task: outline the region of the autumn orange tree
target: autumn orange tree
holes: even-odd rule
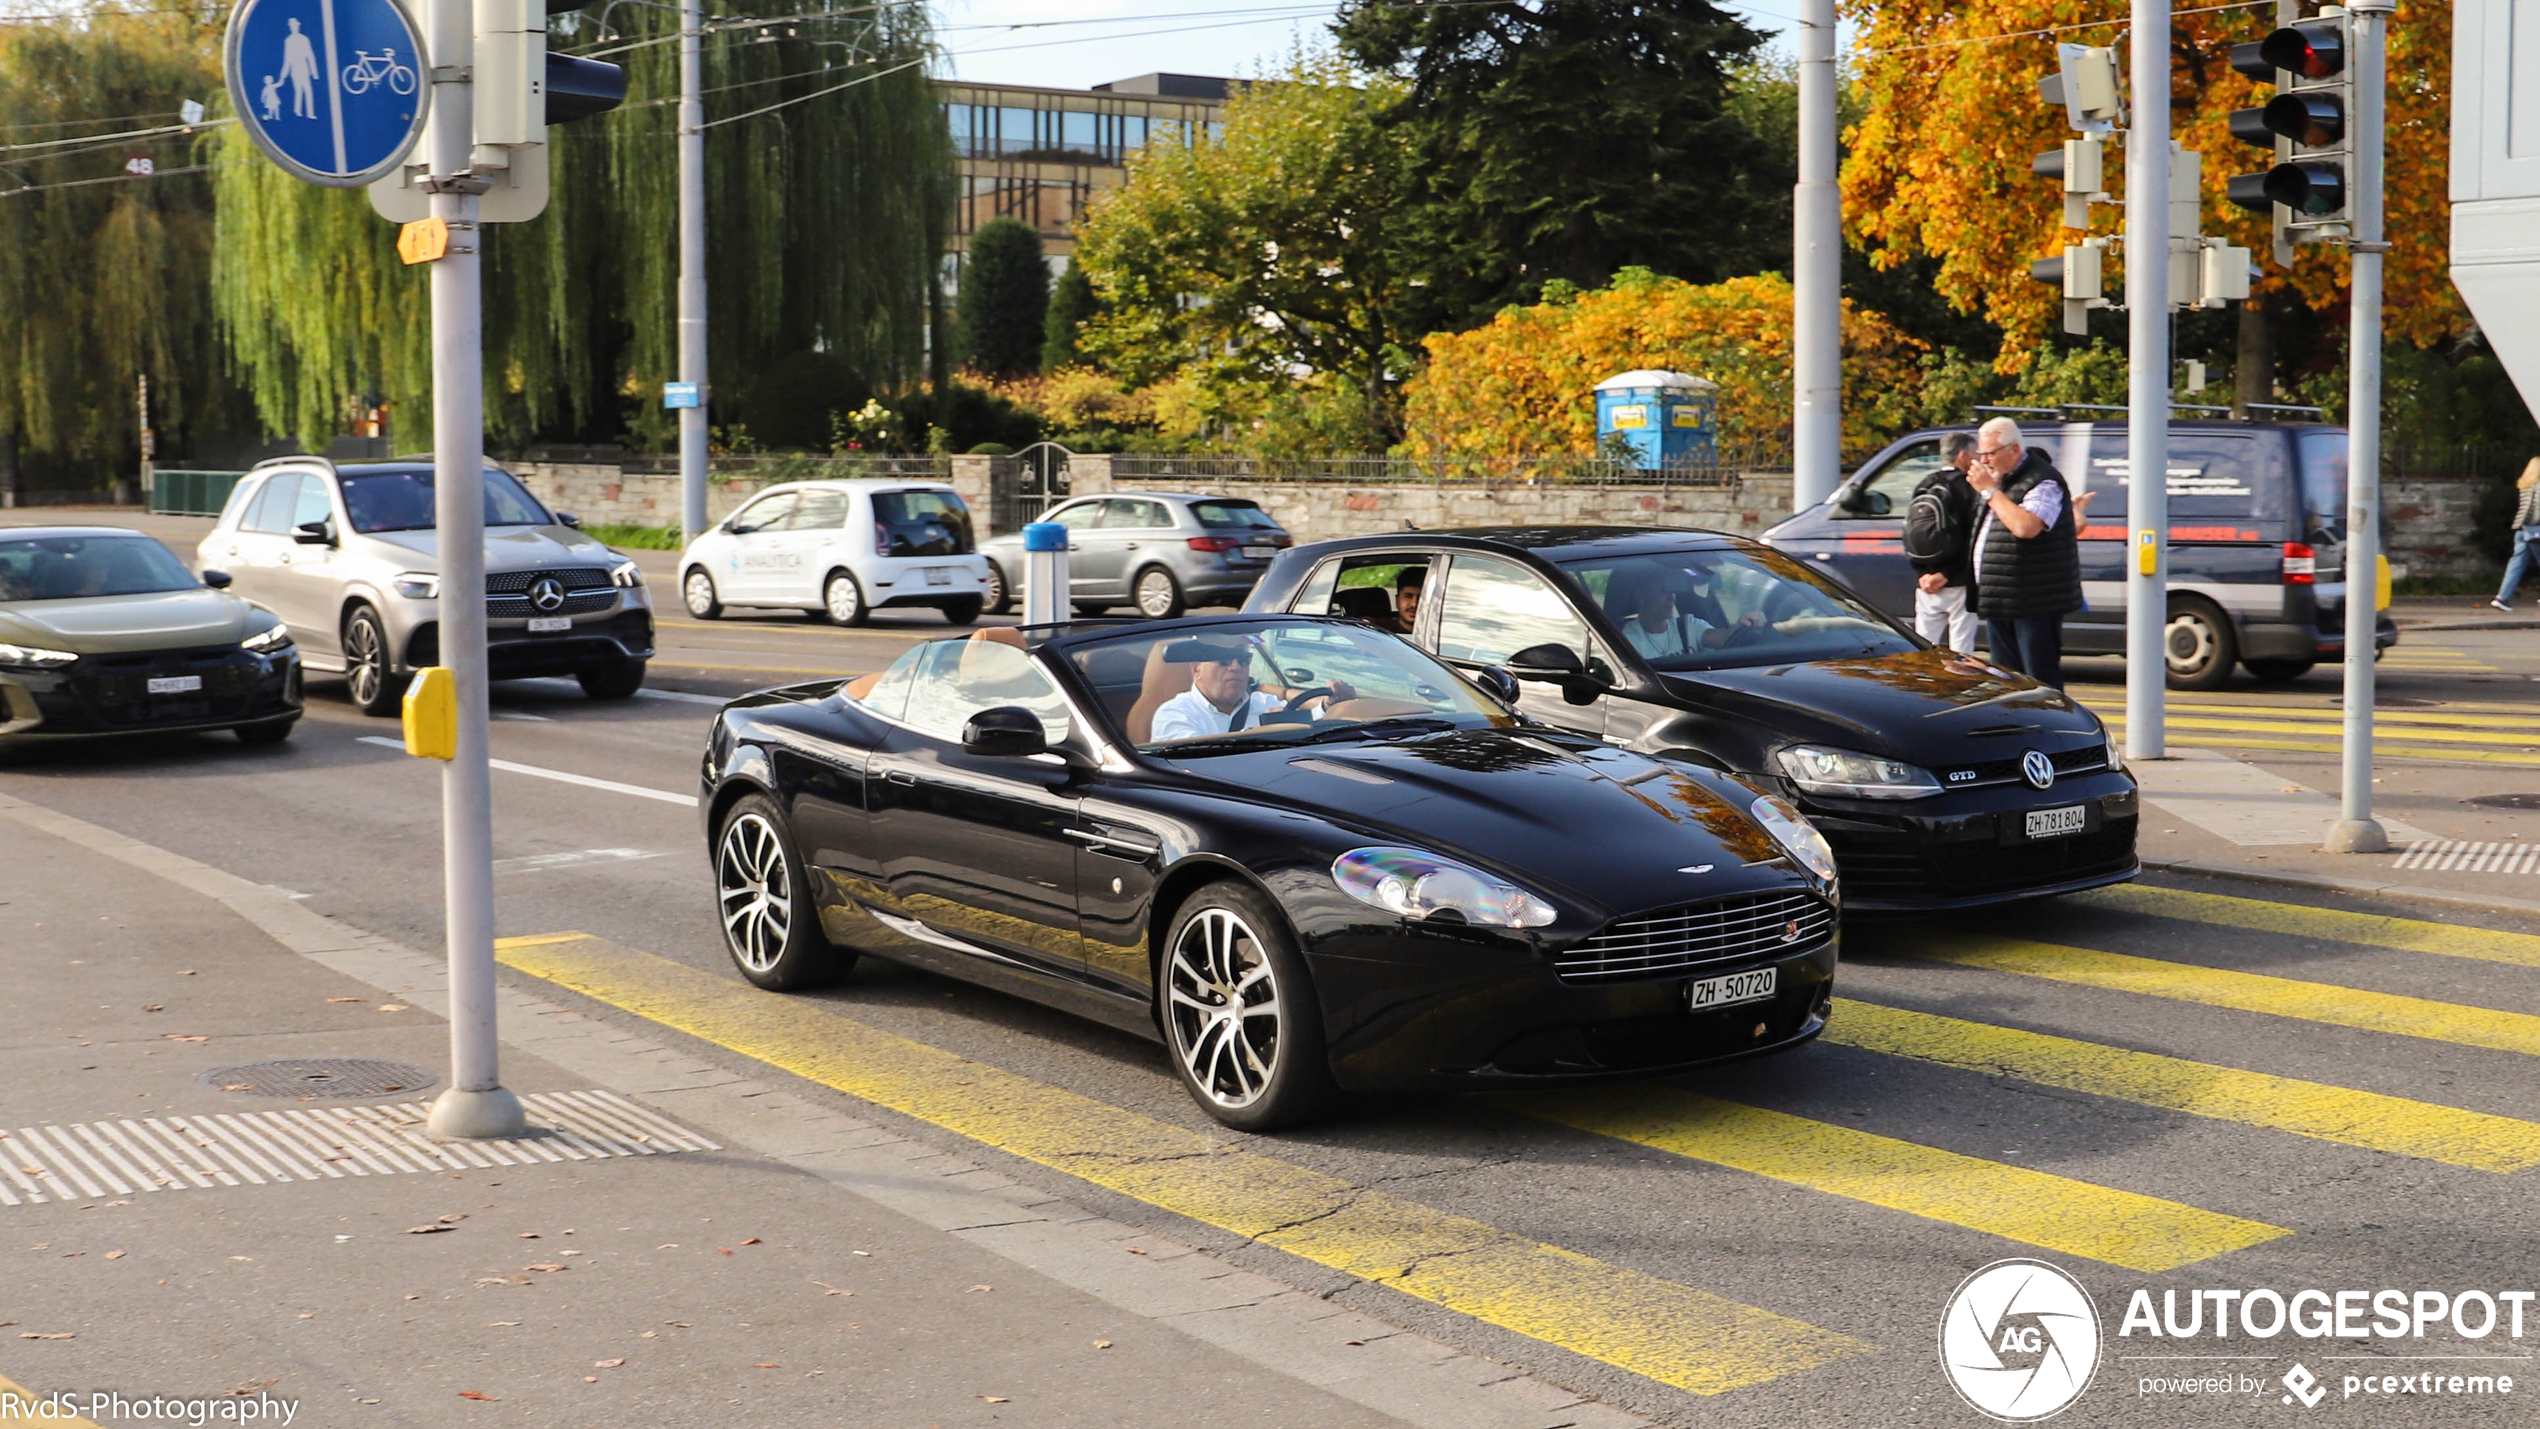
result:
[[[1658,277],[1646,269],[1626,268],[1609,288],[1583,292],[1555,283],[1543,304],[1506,307],[1484,327],[1426,337],[1427,365],[1407,386],[1407,454],[1418,456],[1588,452],[1596,446],[1593,385],[1607,377],[1643,367],[1678,370],[1718,383],[1721,454],[1733,460],[1779,443],[1787,432],[1792,399],[1790,384],[1791,284],[1772,272],[1704,286]],[[1847,304],[1844,321],[1845,439],[1847,448],[1865,447],[1917,418],[1918,360],[1924,348],[1876,313]]]
[[[1922,254],[1937,258],[1939,292],[1962,311],[1980,311],[2006,332],[1998,367],[2017,371],[2059,319],[2059,294],[2027,277],[2030,261],[2077,239],[2062,226],[2058,192],[2029,169],[2032,158],[2071,136],[2061,113],[2039,102],[2036,80],[2054,70],[2057,41],[2115,46],[2125,16],[2117,0],[1852,0],[1861,119],[1850,128],[1841,190],[1851,234],[1885,267]],[[2447,176],[2451,45],[2450,6],[2420,3],[2402,8],[2390,21],[2388,73],[2386,332],[2424,347],[2466,331],[2468,318],[2448,278]],[[2289,273],[2266,261],[2270,222],[2224,198],[2228,176],[2265,167],[2272,158],[2229,135],[2228,115],[2274,92],[2230,68],[2231,45],[2261,38],[2275,25],[2273,0],[2174,16],[2172,50],[2173,138],[2203,155],[2204,229],[2252,249],[2269,272],[2256,291],[2289,290],[2317,310],[2344,300],[2349,265],[2343,248],[2303,244]],[[2110,143],[2111,194],[2122,195],[2122,145]],[[2102,232],[2114,230],[2117,211],[2103,208]]]

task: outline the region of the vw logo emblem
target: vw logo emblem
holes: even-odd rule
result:
[[[2050,758],[2040,751],[2030,750],[2024,752],[2021,758],[2021,771],[2027,782],[2037,789],[2044,790],[2052,786],[2055,779],[2055,770]]]
[[[532,606],[542,612],[552,612],[561,608],[566,602],[566,593],[562,584],[556,577],[541,577],[530,586],[529,595]]]

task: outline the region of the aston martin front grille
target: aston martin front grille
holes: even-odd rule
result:
[[[1835,913],[1824,901],[1802,890],[1744,895],[1662,909],[1616,921],[1557,956],[1557,975],[1567,983],[1592,983],[1672,977],[1702,966],[1763,954],[1784,954],[1815,948],[1833,934]]]

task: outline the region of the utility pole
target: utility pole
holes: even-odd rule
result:
[[[2389,849],[2387,831],[2372,817],[2372,778],[2376,680],[2375,661],[2379,601],[2381,361],[2384,240],[2383,193],[2387,23],[2394,0],[2356,0],[2349,6],[2353,96],[2353,132],[2348,511],[2347,521],[2341,814],[2326,834],[2326,852],[2372,853]]]
[[[432,99],[426,136],[430,217],[447,228],[447,247],[430,262],[439,663],[454,673],[455,737],[442,777],[443,843],[452,1083],[436,1100],[426,1123],[431,1134],[446,1137],[508,1137],[526,1129],[521,1103],[499,1080],[493,948],[493,897],[486,635],[480,201],[489,184],[473,172],[475,7],[471,0],[429,0]]]
[[[2125,278],[2129,333],[2128,513],[2131,537],[2127,567],[2126,658],[2126,753],[2132,760],[2164,758],[2166,657],[2167,440],[2171,405],[2171,323],[2169,286],[2173,225],[2171,211],[2171,17],[2169,0],[2131,0],[2132,118],[2128,138],[2125,204]]]
[[[1836,0],[1803,0],[1799,24],[1797,181],[1794,192],[1793,277],[1793,510],[1805,511],[1825,501],[1841,483],[1841,224],[1837,172]]]
[[[707,530],[708,413],[703,112],[701,86],[702,14],[700,0],[681,0],[680,64],[681,92],[678,110],[679,270],[677,297],[678,374],[691,395],[691,405],[680,409],[679,456],[681,479],[683,543],[692,543]]]

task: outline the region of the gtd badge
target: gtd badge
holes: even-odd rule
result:
[[[1943,1370],[1966,1404],[1988,1417],[2011,1423],[2036,1422],[2060,1413],[2081,1396],[2093,1378],[2102,1350],[2096,1310],[2083,1286],[2060,1269],[2034,1260],[2010,1259],[1987,1265],[1963,1282],[1946,1305],[1938,1346]]]
[[[2036,789],[2045,790],[2055,782],[2055,771],[2051,759],[2041,751],[2027,750],[2021,756],[2021,768],[2024,778]]]

